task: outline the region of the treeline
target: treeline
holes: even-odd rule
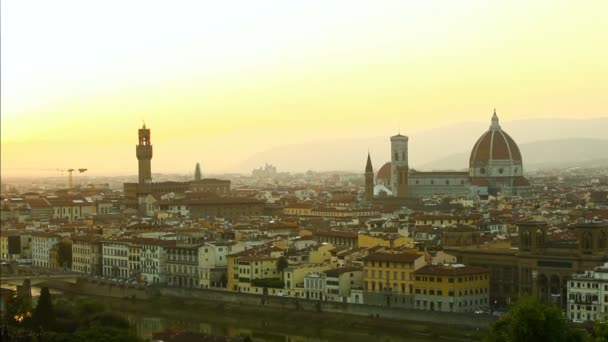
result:
[[[549,342],[593,342],[608,341],[608,323],[602,322],[598,322],[588,325],[576,325],[571,323],[565,318],[562,310],[556,306],[543,304],[537,300],[529,298],[524,298],[517,301],[510,309],[508,313],[495,322],[485,340],[488,342],[509,342],[513,341],[530,342],[542,341]]]
[[[4,325],[0,331],[2,342],[24,341],[73,342],[81,341],[120,342],[143,341],[137,337],[134,329],[124,317],[110,311],[101,304],[82,299],[74,302],[63,300],[53,302],[48,288],[43,287],[36,306],[33,310],[27,299],[20,296],[14,291],[10,293],[6,306]]]

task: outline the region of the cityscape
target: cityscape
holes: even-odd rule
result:
[[[40,5],[54,16],[81,14],[91,22],[69,18],[49,26],[50,33],[27,31],[22,20],[31,9],[18,4],[3,5],[2,54],[2,172],[0,179],[0,332],[2,341],[432,341],[608,341],[608,48],[598,43],[608,35],[608,25],[595,17],[608,8],[603,2],[583,9],[574,4],[530,5],[530,17],[521,17],[520,6],[381,2],[375,5],[353,4],[335,28],[331,24],[343,7],[329,4],[254,6],[245,3],[237,12],[223,5],[145,8],[151,18],[134,19],[150,32],[138,31],[112,6],[97,9],[65,3]],[[493,64],[443,64],[442,53],[469,55],[498,38],[519,52]],[[379,58],[388,66],[403,53],[412,55],[393,69],[398,76],[413,64],[409,78],[395,80],[371,60]],[[56,56],[41,57],[22,42],[38,42],[56,36]],[[359,43],[370,47],[368,65],[355,59],[332,64],[345,51],[362,51]],[[589,32],[579,36],[544,31],[559,27],[572,12],[581,15],[566,24]],[[473,25],[487,22],[487,11],[501,11],[496,26],[481,34]],[[419,76],[412,71],[429,64],[454,76]],[[105,13],[116,20],[117,27],[101,32],[96,24]],[[413,27],[432,44],[447,44],[440,53],[415,38]],[[493,79],[506,77],[520,70],[515,88]],[[403,51],[381,37],[407,40]],[[66,80],[54,84],[56,67],[66,71]],[[132,2],[123,9],[127,17],[141,9]],[[151,17],[165,19],[172,27],[158,28]],[[537,36],[546,39],[545,51],[532,43]],[[106,55],[96,44],[128,55]],[[564,50],[549,64],[542,56]],[[190,39],[211,44],[207,49],[192,45]],[[82,39],[84,51],[72,46],[73,39]],[[523,31],[514,28],[513,18],[521,18]],[[320,32],[310,29],[311,19],[317,20]],[[207,38],[219,34],[229,45]],[[53,20],[36,15],[42,25]],[[300,61],[303,45],[309,59]],[[449,45],[450,36],[464,45]],[[159,35],[160,49],[150,37]],[[92,57],[85,47],[101,53]],[[97,43],[82,38],[89,33]],[[444,20],[435,30],[432,22]],[[83,30],[69,26],[77,21]]]

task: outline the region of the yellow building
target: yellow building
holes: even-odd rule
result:
[[[248,293],[261,293],[255,284],[255,280],[266,279],[275,279],[281,282],[281,274],[277,269],[277,258],[270,256],[245,256],[238,259],[238,291]]]
[[[413,293],[413,272],[426,264],[424,253],[414,251],[396,252],[386,251],[384,252],[376,252],[364,257],[363,280],[365,288],[368,293],[376,293],[398,295],[407,295]]]
[[[0,236],[0,258],[3,260],[8,260],[8,235],[6,231],[1,233]]]
[[[380,235],[374,236],[360,233],[358,236],[358,247],[363,247],[367,248],[371,247],[380,246],[391,248],[402,247],[412,248],[414,245],[414,239],[412,238],[400,236],[396,237],[391,236],[387,235]]]
[[[439,264],[424,266],[414,272],[414,290],[415,308],[423,310],[451,312],[471,312],[489,309],[489,298],[490,270],[481,267],[471,266],[467,266],[460,264]]]
[[[332,256],[330,252],[331,250],[335,248],[334,244],[326,243],[319,247],[310,251],[309,254],[309,262],[312,264],[319,264],[330,261]]]
[[[327,264],[315,264],[311,263],[309,264],[294,265],[286,268],[283,273],[284,273],[283,277],[285,285],[285,289],[288,291],[285,295],[291,296],[291,290],[295,293],[304,292],[304,278],[307,274],[312,273],[318,273],[332,269],[331,265]],[[298,288],[300,291],[298,292]]]
[[[239,268],[238,264],[238,260],[242,257],[249,255],[253,255],[255,253],[255,249],[251,249],[247,250],[244,250],[240,252],[228,255],[227,258],[227,290],[232,291],[238,291]]]

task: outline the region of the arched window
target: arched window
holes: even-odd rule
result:
[[[485,168],[481,168],[480,171],[481,174],[485,174]]]
[[[598,241],[598,248],[603,249],[605,249],[606,248],[607,236],[606,232],[601,232],[600,235],[600,237]]]
[[[545,234],[544,230],[540,229],[536,232],[536,245],[537,247],[541,247],[544,245],[545,239]]]
[[[582,242],[582,248],[586,250],[588,250],[592,249],[592,236],[591,232],[587,232],[584,232]]]
[[[504,170],[503,168],[499,168],[498,170],[499,174],[503,174]]]
[[[521,248],[526,250],[530,248],[530,234],[529,230],[525,229],[521,234]]]

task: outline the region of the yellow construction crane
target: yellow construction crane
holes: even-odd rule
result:
[[[77,169],[69,168],[67,169],[57,169],[57,171],[63,172],[68,172],[68,186],[71,190],[73,187],[73,177],[72,173]],[[79,171],[79,173],[83,173],[87,171],[87,168],[80,168],[76,171]]]

